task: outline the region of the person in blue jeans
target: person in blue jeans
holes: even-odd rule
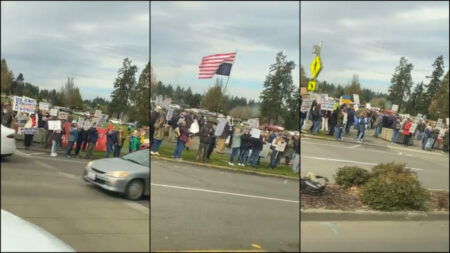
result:
[[[252,167],[256,168],[257,163],[259,158],[259,156],[263,148],[263,138],[261,134],[259,137],[260,138],[253,138],[252,136],[250,140],[252,144],[252,150],[251,154],[250,161]]]
[[[234,163],[235,157],[239,156],[240,152],[241,143],[241,139],[242,133],[240,128],[236,128],[231,138],[231,153],[229,162],[229,165],[233,166],[235,165]]]
[[[364,135],[366,127],[367,121],[367,117],[366,112],[362,112],[358,123],[358,132],[356,140],[359,142],[362,142],[363,140]]]
[[[241,144],[239,157],[238,161],[238,165],[241,166],[245,166],[245,163],[248,157],[249,151],[251,147],[251,143],[250,140],[251,136],[248,129],[245,129],[245,130],[241,137]]]
[[[272,141],[272,148],[271,146],[272,152],[270,162],[270,167],[274,170],[277,166],[280,159],[280,156],[282,152],[283,152],[286,145],[286,143],[282,135],[281,134],[277,136],[277,138]],[[284,145],[284,149],[283,147]]]
[[[391,139],[391,143],[394,144],[398,143],[397,142],[398,135],[401,128],[401,123],[399,118],[397,118],[395,123],[394,124],[393,135]]]
[[[78,137],[77,121],[73,120],[69,130],[69,134],[68,143],[65,156],[68,158],[72,158],[71,153],[73,146],[76,141]]]
[[[335,132],[336,136],[336,140],[342,140],[342,135],[344,124],[344,110],[342,106],[340,109],[337,109],[337,123]]]
[[[178,127],[175,129],[175,133],[177,137],[177,143],[174,151],[172,155],[173,158],[180,161],[182,160],[181,156],[189,137],[189,132],[187,128],[186,127],[186,122],[182,119],[180,119],[178,123]]]
[[[322,120],[321,114],[320,111],[320,104],[318,104],[314,106],[314,108],[311,113],[313,115],[311,115],[313,123],[312,134],[316,134],[318,133],[321,126]]]
[[[117,141],[117,136],[113,129],[109,128],[107,131],[106,138],[107,138],[106,147],[107,151],[106,152],[105,158],[109,158],[110,154],[114,152],[114,147]]]

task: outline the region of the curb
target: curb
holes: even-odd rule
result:
[[[372,221],[436,221],[436,220],[440,221],[449,220],[449,211],[432,211],[428,212],[420,211],[400,211],[390,212],[372,211],[362,210],[344,211],[336,210],[314,209],[301,209],[301,213],[300,217],[302,221]]]
[[[256,175],[270,177],[275,177],[293,180],[299,181],[299,177],[293,177],[282,175],[272,174],[263,172],[253,171],[235,169],[223,166],[208,164],[201,163],[189,161],[177,161],[170,158],[164,157],[151,156],[151,159],[168,161],[188,164],[195,165],[203,167],[217,169],[222,170],[226,170],[239,173],[251,174]]]
[[[360,143],[353,141],[345,140],[345,139],[340,142],[342,142],[356,144],[368,146],[373,146],[373,147],[389,149],[390,148],[386,146],[376,145],[378,144],[364,143]],[[330,138],[318,136],[307,134],[303,134],[300,136],[304,137],[327,140],[330,141],[337,141],[333,138]]]

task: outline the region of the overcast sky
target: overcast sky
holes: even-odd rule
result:
[[[444,55],[445,67],[447,72],[449,65],[449,2],[412,1],[392,2],[324,2],[301,2],[301,61],[307,75],[310,76],[309,65],[313,58],[312,51],[313,44],[323,41],[323,46],[321,54],[324,67],[318,79],[335,83],[346,84],[351,80],[353,74],[358,74],[363,87],[369,88],[377,91],[387,92],[394,69],[399,63],[400,56],[405,56],[409,62],[413,64],[412,78],[415,83],[422,81],[429,82],[425,77],[431,75],[433,69],[432,64],[438,55]]]
[[[156,78],[166,84],[179,85],[185,87],[191,87],[193,91],[202,93],[206,92],[207,88],[215,83],[215,79],[198,79],[198,66],[202,57],[212,54],[237,51],[236,61],[231,71],[231,75],[227,91],[229,95],[238,96],[259,100],[259,95],[263,88],[263,84],[271,64],[275,62],[276,53],[282,51],[288,56],[288,60],[294,61],[297,66],[293,73],[294,84],[298,86],[299,82],[299,2],[151,2],[151,60]]]
[[[90,99],[99,96],[109,99],[118,70],[122,65],[123,59],[129,57],[138,68],[137,79],[149,58],[149,2],[128,1],[94,2],[18,2],[5,2],[1,1],[1,57],[6,59],[9,67],[16,76],[21,72],[24,76],[25,81],[46,89],[59,88],[64,84],[68,76],[74,77],[75,85],[79,87],[83,99]]]

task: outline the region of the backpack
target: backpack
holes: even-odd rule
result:
[[[322,179],[325,183],[321,183],[317,181],[313,181],[312,179],[308,178],[301,178],[300,181],[300,192],[305,194],[316,195],[321,195],[323,194],[328,183],[329,182],[327,178],[322,176],[313,176],[317,179]]]

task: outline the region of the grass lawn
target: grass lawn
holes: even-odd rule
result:
[[[288,165],[279,164],[275,170],[273,170],[269,167],[269,163],[265,159],[261,159],[258,168],[254,168],[249,165],[244,167],[240,166],[231,166],[228,164],[229,158],[229,154],[219,154],[214,151],[212,152],[211,157],[207,164],[211,164],[231,168],[248,171],[259,172],[264,172],[264,173],[281,175],[295,177],[299,177],[298,173],[296,174],[292,172],[292,165],[286,166]],[[168,144],[166,140],[162,145],[159,151],[160,156],[167,158],[171,158],[174,150],[175,145],[172,143]],[[198,151],[193,149],[187,150],[185,149],[182,154],[182,159],[186,161],[196,162],[195,158]]]

